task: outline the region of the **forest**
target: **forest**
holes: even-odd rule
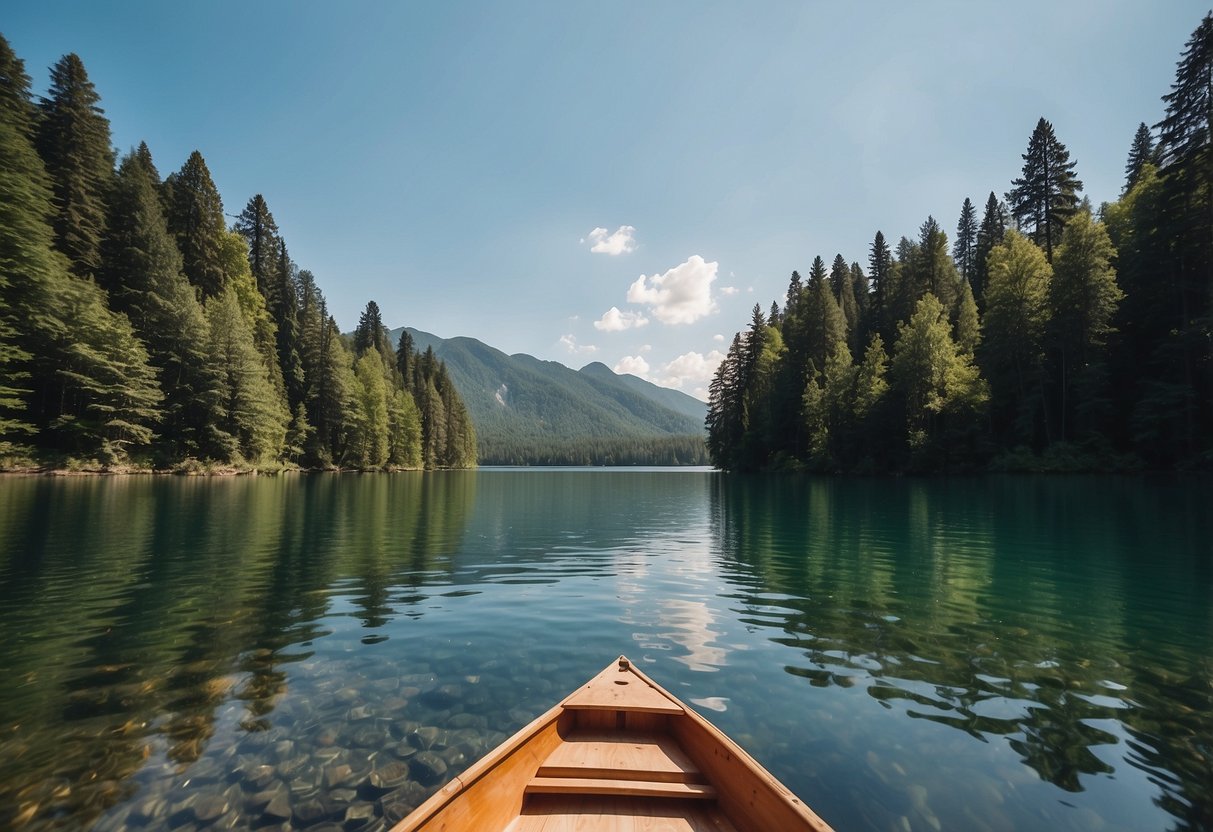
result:
[[[954,243],[933,217],[927,217],[914,240],[903,236],[893,244],[877,230],[865,263],[814,258],[806,280],[794,270],[782,305],[755,306],[748,329],[737,333],[710,386],[707,425],[711,462],[726,470],[805,470],[829,472],[1200,469],[1213,468],[1213,15],[1207,15],[1185,45],[1160,123],[1139,125],[1129,150],[1122,193],[1116,201],[1092,208],[1068,150],[1043,116],[1030,134],[1021,170],[1002,200],[991,191],[981,213],[969,198],[962,203]]]
[[[203,154],[194,151],[180,169],[162,178],[145,143],[117,160],[99,95],[78,56],[69,53],[51,68],[49,94],[34,101],[24,64],[0,35],[0,468],[174,470],[383,469],[475,466],[477,442],[472,422],[444,366],[430,350],[418,354],[407,337],[391,345],[376,303],[369,302],[352,337],[341,334],[312,273],[295,265],[264,197],[256,193],[230,227]]]

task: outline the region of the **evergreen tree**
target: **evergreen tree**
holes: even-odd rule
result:
[[[365,469],[382,467],[388,462],[390,453],[389,440],[388,389],[384,380],[383,367],[378,355],[373,353],[367,353],[358,358],[354,371],[358,382],[359,415],[356,437],[352,444],[351,456],[359,467]]]
[[[871,306],[872,329],[886,336],[890,334],[887,330],[888,324],[887,311],[889,296],[889,282],[892,266],[892,253],[881,231],[877,231],[870,250],[869,263],[869,274],[872,287]]]
[[[191,284],[200,290],[203,300],[218,296],[226,288],[223,252],[225,228],[222,202],[205,161],[200,152],[194,150],[181,170],[171,175],[165,184],[168,208],[166,213],[169,230],[175,237],[183,258],[183,271]]]
[[[707,443],[712,464],[725,470],[734,470],[736,456],[744,434],[742,419],[742,399],[744,391],[740,384],[739,374],[742,352],[741,335],[736,333],[724,359],[720,363],[709,385],[709,398],[705,426],[708,434]]]
[[[211,368],[216,374],[216,407],[219,417],[209,425],[209,448],[212,456],[225,461],[245,460],[255,462],[277,459],[282,452],[291,415],[277,395],[234,291],[230,288],[205,303],[208,326],[208,347]]]
[[[806,289],[805,316],[807,324],[807,357],[814,367],[824,368],[828,356],[833,353],[837,342],[846,340],[846,323],[841,310],[827,282],[823,260],[819,256],[813,261]]]
[[[387,335],[378,305],[372,300],[368,303],[360,317],[354,336],[354,350],[356,355],[360,357],[370,350],[378,355],[387,351]]]
[[[867,343],[867,334],[871,328],[871,294],[869,280],[858,262],[852,262],[850,267],[852,290],[857,304],[858,316],[857,331],[859,335],[859,343]]]
[[[401,377],[405,390],[412,391],[413,367],[415,363],[415,350],[414,341],[410,333],[406,329],[401,332],[396,352],[396,367]]]
[[[972,289],[967,282],[962,282],[960,296],[957,307],[954,328],[954,339],[961,352],[970,356],[974,355],[980,342],[980,323],[978,311]]]
[[[114,154],[110,141],[110,125],[99,105],[100,99],[78,55],[68,54],[52,67],[49,95],[41,101],[41,117],[38,122],[37,145],[53,184],[55,213],[53,219],[56,247],[68,257],[72,273],[80,278],[95,275],[100,266],[100,248],[105,226],[106,203],[114,172]]]
[[[1167,258],[1169,304],[1173,313],[1169,332],[1162,337],[1173,354],[1172,361],[1181,371],[1186,389],[1183,411],[1186,452],[1213,459],[1213,13],[1208,13],[1191,36],[1180,59],[1170,92],[1163,96],[1167,111],[1159,125],[1158,155],[1161,161],[1162,212],[1156,218],[1164,238],[1171,241],[1171,256]]]
[[[66,263],[52,252],[54,236],[47,219],[51,216],[51,191],[42,162],[32,147],[34,112],[30,99],[29,80],[22,62],[12,51],[7,41],[0,35],[0,456],[33,434],[35,429],[27,402],[31,392],[31,362],[45,341],[40,337],[52,323],[48,305],[49,285]]]
[[[991,250],[1002,242],[1006,229],[1006,220],[1005,213],[995,194],[991,192],[987,200],[981,224],[978,230],[975,244],[973,276],[971,280],[974,298],[978,305],[979,309],[984,308],[984,294],[988,279],[988,258]]]
[[[132,153],[123,160],[115,184],[102,250],[103,260],[100,277],[113,308],[127,315],[136,333],[149,350],[150,359],[165,397],[162,439],[175,456],[196,455],[202,450],[204,426],[213,416],[205,404],[212,399],[206,354],[207,332],[205,316],[181,270],[181,256],[167,229],[152,176],[150,155],[143,144],[143,153]]]
[[[1124,192],[1131,190],[1138,180],[1143,166],[1153,160],[1155,152],[1153,138],[1148,126],[1143,121],[1138,127],[1132,143],[1125,168],[1126,180]]]
[[[1065,225],[1074,213],[1078,203],[1077,192],[1082,190],[1082,183],[1074,174],[1075,162],[1071,161],[1066,147],[1057,139],[1051,124],[1042,117],[1030,137],[1021,177],[1014,180],[1012,190],[1006,194],[1013,215],[1019,222],[1021,227],[1030,231],[1033,242],[1044,249],[1048,262],[1052,263],[1053,249],[1059,241]]]
[[[407,391],[399,388],[395,388],[390,391],[388,404],[389,434],[389,464],[396,467],[414,469],[422,467],[420,414],[411,394]],[[473,437],[473,461],[475,447]]]
[[[1048,296],[1053,272],[1043,251],[1017,231],[1008,230],[1002,243],[993,250],[989,259],[989,284],[986,290],[986,307],[983,319],[982,366],[990,383],[996,416],[1002,417],[995,427],[1016,443],[1040,444],[1044,432],[1049,428],[1045,417],[1044,338],[1049,319]]]
[[[849,267],[841,254],[837,254],[832,264],[830,275],[830,285],[843,316],[849,338],[854,336],[858,322],[859,314]]]
[[[280,239],[277,225],[262,195],[257,193],[248,202],[232,228],[243,236],[248,246],[248,261],[257,287],[265,297],[270,308],[281,307],[282,300],[278,296],[278,270],[280,254]]]
[[[280,238],[278,242],[278,256],[276,262],[273,299],[266,302],[276,327],[276,351],[283,381],[287,407],[293,408],[303,401],[305,380],[298,350],[298,307],[296,269],[287,252],[285,241]]]
[[[1124,296],[1116,282],[1115,269],[1110,264],[1116,254],[1104,226],[1085,214],[1079,214],[1067,225],[1055,263],[1053,279],[1049,288],[1049,302],[1054,346],[1058,353],[1057,363],[1060,374],[1060,440],[1065,441],[1071,433],[1071,424],[1080,434],[1097,428],[1096,420],[1109,411],[1106,347],[1108,336],[1115,331],[1112,322],[1117,307]]]
[[[978,228],[976,210],[970,199],[966,197],[963,204],[957,228],[957,235],[953,250],[953,259],[963,282],[971,283],[974,276]]]

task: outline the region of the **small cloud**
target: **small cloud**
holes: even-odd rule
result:
[[[640,356],[625,356],[614,366],[613,371],[618,374],[629,374],[637,376],[641,378],[646,378],[650,370],[650,366],[646,360]]]
[[[656,383],[671,388],[682,389],[691,384],[696,390],[704,387],[710,380],[725,356],[719,350],[713,350],[706,355],[692,351],[679,356],[663,366],[656,379]]]
[[[753,294],[754,290],[755,289],[751,286],[746,289],[747,294]]]
[[[630,311],[624,312],[613,306],[598,320],[592,323],[597,330],[611,332],[646,326],[650,321],[639,313]]]
[[[639,352],[643,354],[651,351],[653,347],[649,344],[644,344],[639,348]]]
[[[718,262],[705,262],[700,255],[692,255],[688,260],[660,275],[649,276],[641,275],[629,288],[626,299],[632,303],[647,305],[658,320],[666,324],[689,324],[715,311],[717,307],[711,296],[711,284],[717,279]]]
[[[724,334],[715,334],[713,337],[713,341],[718,343],[722,343],[726,340]]]
[[[732,286],[724,286],[726,287],[721,287],[720,292],[723,295],[728,296],[732,296],[738,294],[740,290],[736,287]]]
[[[629,225],[622,225],[614,232],[608,232],[606,228],[596,227],[584,238],[580,241],[583,245],[587,239],[592,243],[590,251],[594,253],[602,253],[614,256],[631,252],[635,250],[636,246],[634,235],[636,229]]]
[[[594,345],[582,345],[578,344],[574,335],[567,334],[560,337],[559,342],[570,354],[590,354],[598,351],[598,347]]]

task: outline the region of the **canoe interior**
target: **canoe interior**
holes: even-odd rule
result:
[[[393,832],[476,830],[483,832],[531,832],[647,830],[739,832],[754,830],[809,830],[830,832],[830,827],[723,733],[646,677],[622,658],[452,781],[394,828]]]

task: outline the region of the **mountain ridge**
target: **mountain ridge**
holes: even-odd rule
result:
[[[600,362],[592,362],[577,370],[555,361],[545,360],[523,353],[510,355],[468,335],[445,338],[411,327],[399,327],[388,331],[394,345],[407,328],[416,350],[423,352],[429,347],[446,365],[450,378],[467,406],[483,448],[505,444],[565,444],[579,440],[651,441],[704,436],[705,404],[682,392],[660,387],[635,376],[616,374]]]

